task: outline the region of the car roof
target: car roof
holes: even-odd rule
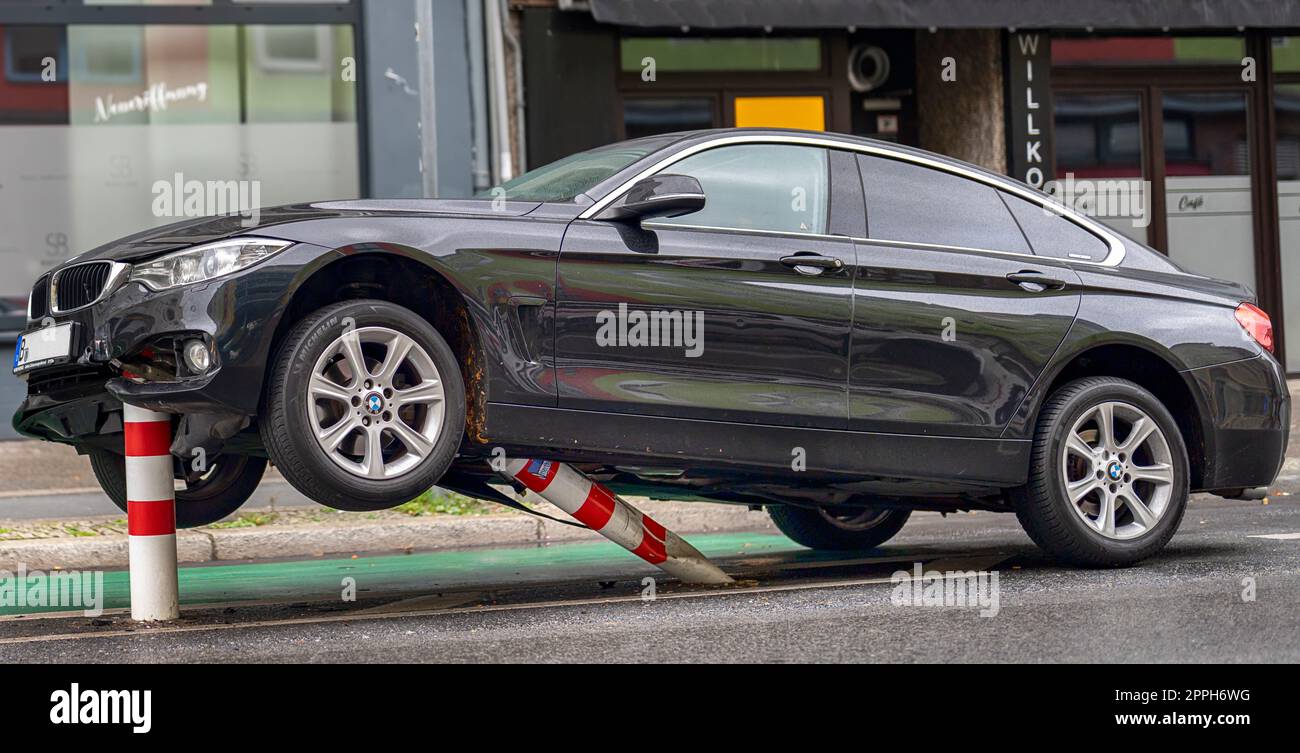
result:
[[[759,138],[769,136],[778,139],[784,137],[812,138],[848,147],[863,146],[942,163],[952,166],[979,172],[1002,181],[1016,183],[1013,179],[984,167],[945,155],[889,141],[829,131],[817,131],[787,128],[764,128],[746,127],[742,128],[720,128],[685,131],[660,135],[680,137],[664,145],[657,153],[664,154],[703,142],[718,140],[740,135]]]
[[[673,154],[706,143],[741,136],[754,141],[768,137],[777,140],[789,138],[814,139],[832,147],[838,144],[850,149],[866,147],[873,153],[885,152],[955,168],[959,171],[977,172],[987,179],[1014,190],[1021,189],[1024,185],[1002,174],[974,164],[940,154],[887,141],[833,132],[783,128],[719,128],[682,131],[637,138],[615,143],[633,143],[654,139],[665,139],[663,145],[632,164],[618,174],[592,188],[587,196],[594,198],[623,183],[627,175],[638,173],[647,165],[656,163]]]
[[[957,172],[975,172],[988,182],[993,182],[1014,192],[1021,192],[1027,186],[1005,175],[974,164],[940,154],[887,141],[833,132],[783,128],[760,128],[746,127],[705,129],[675,132],[639,138],[615,143],[632,143],[652,139],[666,139],[663,145],[591,189],[587,195],[594,199],[607,193],[624,182],[628,175],[637,174],[648,165],[654,164],[681,151],[714,141],[721,141],[738,136],[760,141],[768,136],[774,140],[791,139],[814,139],[831,147],[841,145],[849,149],[867,150],[874,154],[886,153],[953,169]]]

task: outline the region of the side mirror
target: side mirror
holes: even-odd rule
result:
[[[694,177],[677,174],[658,174],[641,180],[632,186],[624,196],[601,214],[598,218],[623,221],[639,221],[659,217],[676,217],[699,211],[705,207],[706,198],[699,182]]]

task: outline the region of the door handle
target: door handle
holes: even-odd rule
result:
[[[1065,281],[1036,271],[1028,270],[1006,275],[1006,279],[1026,290],[1032,292],[1041,292],[1047,289],[1063,289],[1066,285]]]
[[[841,258],[812,254],[798,254],[780,258],[781,263],[798,271],[800,267],[822,270],[839,270],[843,268],[844,264]],[[820,272],[812,272],[812,274],[820,274]]]

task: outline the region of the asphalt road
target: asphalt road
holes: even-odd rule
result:
[[[1177,536],[1162,555],[1125,570],[1091,571],[1059,568],[1041,557],[1010,515],[916,516],[894,541],[873,553],[831,557],[813,555],[774,535],[699,535],[690,538],[741,582],[734,588],[694,589],[663,580],[653,601],[642,599],[643,578],[657,572],[604,542],[524,549],[198,567],[182,570],[183,618],[166,626],[138,627],[114,611],[101,618],[0,618],[0,662],[292,661],[297,662],[698,662],[706,661],[1081,662],[1300,661],[1300,502],[1279,494],[1267,504],[1196,497]],[[915,562],[935,571],[986,570],[999,574],[998,614],[984,618],[977,607],[896,604],[890,574]],[[354,577],[360,594],[354,603],[339,600],[343,577]],[[116,592],[123,588],[123,576],[110,574]]]

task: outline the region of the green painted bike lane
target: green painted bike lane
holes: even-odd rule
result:
[[[512,586],[583,579],[612,580],[660,572],[613,544],[604,540],[534,547],[458,550],[345,558],[182,566],[179,572],[180,604],[195,605],[276,600],[305,601],[341,598],[345,578],[355,578],[358,599],[369,593],[428,593],[439,589]],[[711,558],[764,554],[816,559],[817,555],[796,545],[783,536],[759,533],[703,534],[690,537],[690,542]],[[103,572],[104,610],[129,607],[129,577],[124,569]],[[10,597],[0,599],[0,616],[80,610],[75,606],[17,606]],[[26,590],[30,595],[41,581],[49,594],[52,574],[27,575]],[[7,584],[0,580],[0,595],[8,595]],[[18,588],[16,573],[7,578]]]

